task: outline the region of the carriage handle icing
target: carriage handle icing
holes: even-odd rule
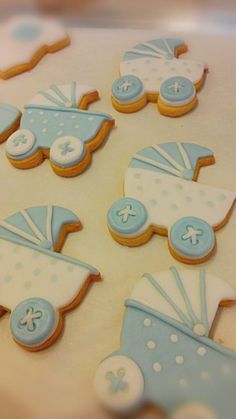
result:
[[[11,311],[10,326],[12,335],[16,342],[26,349],[33,351],[43,349],[53,343],[59,335],[63,327],[63,317],[66,312],[78,305],[85,293],[91,281],[100,280],[100,272],[92,266],[75,258],[63,255],[59,253],[66,237],[69,232],[79,230],[81,226],[80,219],[72,212],[63,208],[50,205],[49,206],[33,207],[17,212],[0,223],[0,243],[1,265],[0,291],[1,297],[1,315]]]
[[[154,144],[141,150],[133,156],[126,172],[124,186],[124,198],[114,203],[108,212],[108,227],[113,237],[122,244],[130,246],[137,246],[148,240],[154,232],[168,236],[169,248],[173,256],[185,263],[201,263],[211,256],[215,249],[215,231],[222,227],[227,221],[236,197],[236,193],[196,182],[201,167],[215,163],[213,152],[207,148],[198,145],[187,143],[169,142],[171,143]]]
[[[202,270],[181,270],[171,267],[169,271],[161,272],[154,274],[145,274],[133,289],[130,299],[126,301],[126,309],[121,337],[120,349],[107,357],[99,366],[95,378],[95,390],[100,400],[107,408],[117,412],[128,412],[146,402],[150,402],[163,410],[166,414],[170,414],[178,407],[194,401],[203,406],[201,410],[206,416],[195,416],[200,419],[209,419],[211,410],[217,414],[217,419],[232,419],[235,409],[235,398],[231,397],[236,387],[236,353],[213,341],[209,336],[219,305],[236,303],[236,292],[231,286],[221,279]]]

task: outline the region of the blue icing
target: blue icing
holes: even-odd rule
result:
[[[121,77],[114,82],[112,86],[112,94],[114,98],[121,102],[131,101],[129,100],[135,99],[139,96],[143,89],[143,85],[141,81],[138,77],[131,75],[127,75]]]
[[[212,408],[224,419],[231,419],[235,416],[236,402],[234,397],[236,384],[236,358],[235,353],[214,342],[206,337],[199,337],[193,334],[189,329],[175,321],[135,301],[128,300],[121,338],[121,346],[119,350],[111,355],[125,355],[134,361],[140,368],[144,378],[145,386],[143,399],[150,401],[164,409],[169,414],[180,405],[194,400]],[[155,342],[157,346],[150,349],[146,346],[149,341]],[[177,336],[177,342],[173,343],[170,339],[172,335]],[[178,364],[176,360],[177,355],[182,357],[182,363]],[[204,355],[199,355],[199,348],[205,348]],[[229,374],[225,374],[224,366],[228,366]],[[145,321],[148,317],[149,327],[145,327]],[[159,368],[155,370],[156,362]]]
[[[53,212],[51,224],[52,237],[54,245],[57,242],[61,229],[63,225],[68,224],[75,222],[79,222],[79,218],[71,211],[61,207],[53,206]],[[47,218],[48,206],[29,207],[26,211],[29,215],[33,221],[40,230],[45,237],[46,235],[46,222]],[[20,212],[18,212],[6,218],[5,221],[11,225],[19,228],[27,233],[32,234],[32,230]],[[3,235],[12,239],[19,239],[25,242],[29,242],[25,239],[20,237],[16,234],[11,232],[0,226],[0,235]],[[46,241],[43,245],[44,248],[50,248],[49,243]]]
[[[18,343],[29,347],[38,346],[42,344],[50,338],[54,332],[58,321],[57,315],[52,305],[47,301],[41,298],[30,298],[18,304],[11,315],[10,322],[11,333]]]
[[[25,23],[21,24],[15,28],[12,34],[14,38],[20,41],[29,41],[27,42],[33,41],[38,38],[41,34],[42,31],[40,26],[39,25],[35,25],[28,23]]]
[[[144,225],[147,219],[147,211],[142,203],[134,199],[130,198],[124,198],[115,202],[109,210],[107,216],[108,220],[108,224],[111,229],[119,234],[133,234],[137,233],[140,228]]]
[[[156,39],[148,41],[147,42],[166,52],[167,53],[166,58],[167,59],[171,59],[174,57],[175,53],[175,49],[184,45],[184,41],[178,39],[166,38],[166,40],[172,52],[172,54],[170,54],[170,53],[162,39]],[[134,52],[130,52],[129,49],[124,55],[123,59],[124,61],[133,60],[138,58],[145,57],[145,55],[140,55]],[[148,52],[152,51],[151,49],[146,46],[142,45],[142,43],[136,45],[132,48],[138,49],[142,51],[146,51],[147,53],[146,57],[149,57]]]
[[[20,117],[21,113],[17,108],[11,105],[3,103],[0,103],[0,135],[4,133],[6,131],[11,128],[11,127],[16,121],[19,117]]]
[[[198,162],[201,158],[213,157],[213,153],[210,149],[195,144],[185,143],[181,143],[189,158],[191,165],[193,171],[185,168],[184,174],[184,178],[190,180],[192,179],[195,170]],[[167,143],[163,143],[158,145],[165,151],[179,164],[184,167],[184,162],[176,142],[171,142]],[[169,167],[173,168],[173,166],[161,155],[152,147],[148,147],[141,150],[137,153],[138,155],[150,158],[157,162],[164,164]],[[150,170],[160,173],[167,173],[165,170],[154,166],[136,159],[137,158],[132,158],[131,162],[129,163],[129,167],[134,168],[138,168]]]
[[[24,154],[16,156],[10,156],[16,160],[20,160],[34,154],[38,148],[50,148],[56,139],[63,136],[73,136],[78,138],[85,143],[93,139],[99,131],[104,122],[113,118],[111,116],[103,113],[86,111],[73,108],[61,108],[32,105],[26,105],[24,114],[22,118],[20,128],[30,130],[35,135],[36,139],[35,144],[30,151]]]
[[[194,95],[195,91],[195,89],[193,83],[188,79],[184,77],[176,76],[168,79],[163,82],[160,87],[160,93],[163,99],[167,99],[166,100],[174,103],[180,101],[184,101],[190,99]]]
[[[184,217],[179,220],[171,227],[169,235],[169,242],[171,246],[176,253],[180,255],[186,256],[192,259],[202,258],[208,254],[214,248],[215,242],[215,237],[214,232],[212,228],[209,224],[202,220],[198,218],[194,217]]]

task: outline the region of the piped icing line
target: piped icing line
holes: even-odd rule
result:
[[[63,112],[76,113],[85,115],[90,116],[100,116],[105,118],[109,120],[111,120],[113,119],[111,115],[101,112],[91,111],[79,109],[72,108],[58,107],[56,110],[58,112]],[[51,110],[55,112],[55,108],[56,107],[50,106],[41,105],[33,104],[27,104],[23,107],[26,109],[34,109]]]
[[[163,148],[156,144],[153,144],[152,147],[155,150],[163,157],[173,166],[178,170],[180,171],[180,172],[184,170],[184,167],[182,166],[167,153]]]
[[[36,251],[50,256],[57,259],[62,260],[66,262],[71,263],[75,265],[78,265],[88,270],[93,274],[95,275],[99,275],[99,271],[94,267],[93,266],[74,258],[69,256],[63,255],[61,253],[55,252],[52,251],[38,246],[33,243],[22,242],[22,240],[10,237],[7,237],[2,234],[0,234],[0,240],[3,240],[11,242],[26,247],[31,248],[31,249]],[[29,240],[31,239],[26,239]]]
[[[199,273],[200,291],[201,310],[201,320],[204,325],[205,325],[207,330],[209,330],[210,329],[209,324],[207,312],[207,306],[206,287],[206,283],[205,272],[204,270],[200,270]]]
[[[194,333],[191,329],[184,324],[177,320],[172,318],[167,315],[162,313],[156,309],[151,308],[147,305],[135,300],[131,299],[125,299],[125,305],[127,308],[131,307],[142,311],[148,314],[151,314],[166,323],[181,331],[202,344],[207,346],[232,358],[236,360],[236,352],[233,351],[222,345],[220,345],[211,339],[207,336],[199,336]]]
[[[40,246],[41,242],[41,240],[36,237],[33,236],[14,226],[3,220],[1,221],[0,222],[0,227],[2,227],[7,230],[13,233],[18,235],[18,236],[27,240],[39,246]]]
[[[177,144],[179,150],[184,162],[186,168],[188,169],[192,169],[192,168],[189,157],[188,156],[188,155],[183,146],[181,143],[177,142],[176,144]]]
[[[49,205],[47,209],[47,213],[46,228],[47,240],[52,243],[53,243],[52,232],[52,222],[53,210],[53,206],[51,205]]]
[[[21,214],[37,238],[39,239],[39,243],[44,241],[45,239],[45,238],[41,232],[33,221],[31,217],[29,215],[26,210],[24,210],[24,209],[20,211]],[[10,228],[8,228],[9,231],[11,227],[13,227],[9,225]]]
[[[142,162],[147,163],[153,166],[161,169],[165,171],[178,177],[182,177],[182,172],[166,165],[158,162],[150,158],[137,154],[132,158]]]

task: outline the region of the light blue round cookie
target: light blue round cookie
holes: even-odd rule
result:
[[[147,211],[143,204],[139,201],[135,199],[131,198],[124,198],[115,202],[110,209],[108,213],[108,224],[111,229],[119,234],[124,235],[129,234],[133,234],[137,233],[140,228],[144,225],[147,220]]]
[[[126,102],[135,101],[136,99],[141,93],[143,89],[143,85],[141,80],[137,77],[132,75],[126,75],[121,77],[114,82],[112,86],[112,95],[117,101],[122,102]]]

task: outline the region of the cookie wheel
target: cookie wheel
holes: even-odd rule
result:
[[[79,138],[72,136],[63,136],[56,139],[53,144],[50,150],[50,159],[52,163],[56,166],[64,168],[73,166],[83,160],[86,152],[85,144]]]
[[[11,313],[10,324],[11,333],[16,342],[23,346],[27,349],[32,350],[42,349],[43,345],[48,346],[47,343],[55,333],[59,322],[59,317],[58,312],[48,301],[41,298],[30,298],[19,303]]]
[[[8,156],[9,157],[13,159],[18,159],[16,160],[24,159],[34,153],[36,138],[33,132],[29,130],[25,129],[19,129],[11,135],[8,139],[6,143],[6,152]]]
[[[143,84],[141,80],[137,77],[132,75],[127,75],[121,77],[114,82],[112,86],[112,101],[113,105],[118,111],[127,112],[134,112],[139,109],[140,109],[145,105],[147,101],[145,96]]]
[[[196,217],[185,217],[180,219],[170,228],[168,236],[170,250],[174,257],[179,260],[183,262],[193,264],[202,262],[206,260],[210,256],[213,251],[215,247],[215,234],[212,228],[208,223],[203,220]]]
[[[139,201],[135,199],[126,197],[119,200],[114,203],[108,212],[108,227],[118,241],[120,240],[116,237],[129,236],[130,238],[139,236],[141,233],[140,231],[145,224],[148,216],[147,211],[144,205]]]
[[[179,76],[175,76],[165,80],[161,83],[160,88],[158,99],[158,108],[161,114],[169,116],[179,116],[190,111],[197,103],[196,90],[194,84],[187,78]]]
[[[95,391],[101,403],[107,408],[117,413],[121,413],[129,411],[135,408],[142,402],[144,390],[144,380],[143,375],[138,365],[132,360],[126,356],[120,355],[113,355],[102,362],[98,367],[94,381]]]
[[[185,405],[184,405],[179,408],[175,411],[173,415],[171,415],[170,419],[220,419],[213,411],[206,406],[199,403],[190,403]]]

